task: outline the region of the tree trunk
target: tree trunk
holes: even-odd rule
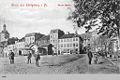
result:
[[[117,34],[118,42],[118,48],[117,52],[119,52],[120,46],[120,41],[119,34],[119,30],[118,32],[118,36]],[[120,73],[120,63],[118,62],[119,71]],[[119,62],[119,59],[117,55],[117,59]],[[120,53],[116,53],[119,55]]]

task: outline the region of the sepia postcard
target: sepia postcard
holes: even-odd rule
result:
[[[100,77],[104,79],[106,74],[112,75],[108,78],[112,79],[114,77],[119,78],[115,76],[120,76],[120,0],[0,0],[0,76],[1,79],[9,77],[9,75],[18,75],[22,78],[26,80],[25,78],[26,76],[31,79],[30,77],[34,78],[31,76],[35,75],[34,77],[38,79],[39,76],[43,75],[47,78],[52,77],[51,74],[58,76],[57,79],[63,79],[64,76],[65,79],[84,79],[86,76],[89,80],[92,75],[98,76],[105,75]],[[75,77],[76,76],[81,76],[81,78]],[[98,78],[93,77],[94,80]],[[17,78],[13,77],[12,80]],[[65,76],[70,76],[67,78]],[[71,78],[74,76],[75,78]]]

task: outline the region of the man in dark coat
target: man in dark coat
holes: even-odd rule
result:
[[[86,50],[89,60],[89,64],[91,64],[92,58],[93,56],[91,50],[90,52],[91,48],[90,44],[89,43]]]
[[[89,63],[90,64],[91,64],[92,58],[93,56],[91,51],[89,49],[87,55],[88,53]]]
[[[28,57],[27,55],[28,60],[27,64],[29,64],[30,63],[31,65],[31,60],[32,54],[29,50]]]
[[[9,54],[10,64],[14,64],[14,51],[13,53],[11,49]]]
[[[41,53],[37,52],[35,58],[36,62],[36,66],[39,66],[40,54]]]

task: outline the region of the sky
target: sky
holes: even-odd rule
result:
[[[73,28],[74,28],[73,25],[74,25],[71,20],[67,20],[67,18],[73,9],[73,1],[71,0],[0,0],[0,31],[2,30],[4,22],[7,26],[7,29],[10,34],[11,37],[16,37],[21,38],[25,36],[25,34],[35,32],[40,32],[40,33],[48,35],[49,34],[51,29],[60,29],[64,31],[65,32],[71,32],[71,33],[75,32]],[[25,5],[28,4],[40,5],[38,6],[33,6],[35,7],[27,6]],[[84,29],[79,29],[78,33],[84,33]],[[58,6],[58,4],[63,5],[68,4],[71,6]],[[20,4],[24,5],[23,7],[19,6]],[[44,6],[45,3],[48,6]],[[14,3],[14,7],[13,5]]]

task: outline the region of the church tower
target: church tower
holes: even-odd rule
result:
[[[0,42],[4,42],[8,40],[10,36],[10,35],[6,28],[6,24],[4,24],[3,27],[3,29],[0,33]]]

